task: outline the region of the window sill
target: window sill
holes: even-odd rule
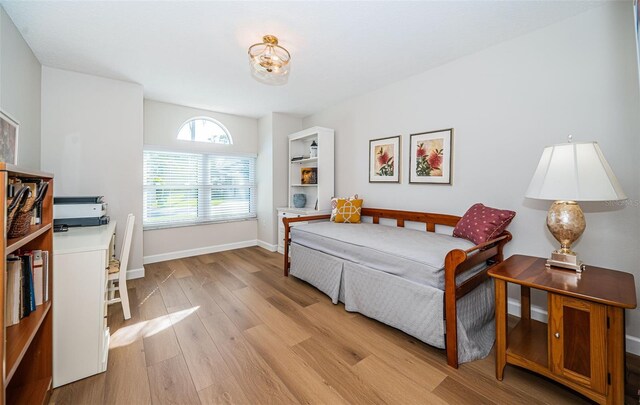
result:
[[[232,219],[216,220],[193,222],[189,222],[170,224],[157,224],[143,225],[143,231],[150,231],[166,229],[199,226],[228,223],[238,222],[253,221],[257,221],[257,217],[252,217],[248,218],[242,218]]]

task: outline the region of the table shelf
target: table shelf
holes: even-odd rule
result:
[[[507,352],[507,356],[517,360],[533,362],[544,368],[548,368],[548,329],[545,323],[531,319],[521,319],[513,329],[509,333]]]

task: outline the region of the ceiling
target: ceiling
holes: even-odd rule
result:
[[[342,100],[353,97],[580,13],[602,3],[581,1],[479,1],[428,1],[336,2],[330,1],[264,2],[174,1],[154,2],[32,1],[28,2],[0,1],[40,61],[44,65],[143,84],[146,98],[240,115],[259,117],[271,112],[284,112],[304,116],[324,109]],[[252,44],[258,42],[264,34],[274,34],[293,56],[289,83],[281,88],[257,83],[250,75],[246,50]]]

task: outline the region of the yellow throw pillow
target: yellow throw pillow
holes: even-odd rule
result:
[[[361,199],[348,200],[346,199],[338,199],[336,209],[335,223],[360,223],[361,211],[363,200]]]
[[[330,221],[334,222],[337,211],[337,201],[342,198],[337,197],[333,197],[331,200],[331,207],[332,211],[331,214]],[[348,200],[353,200],[358,199],[358,194],[354,194],[354,195],[341,199]]]

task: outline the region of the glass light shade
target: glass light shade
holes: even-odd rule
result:
[[[585,143],[568,143],[551,146],[545,148],[533,177],[526,193],[526,197],[535,199],[550,200],[583,201],[611,201],[628,199],[596,142],[587,142]]]
[[[277,37],[270,35],[263,36],[263,43],[252,45],[249,49],[249,63],[252,75],[259,82],[271,85],[282,85],[287,84],[290,70],[290,54],[286,49],[278,45]]]

